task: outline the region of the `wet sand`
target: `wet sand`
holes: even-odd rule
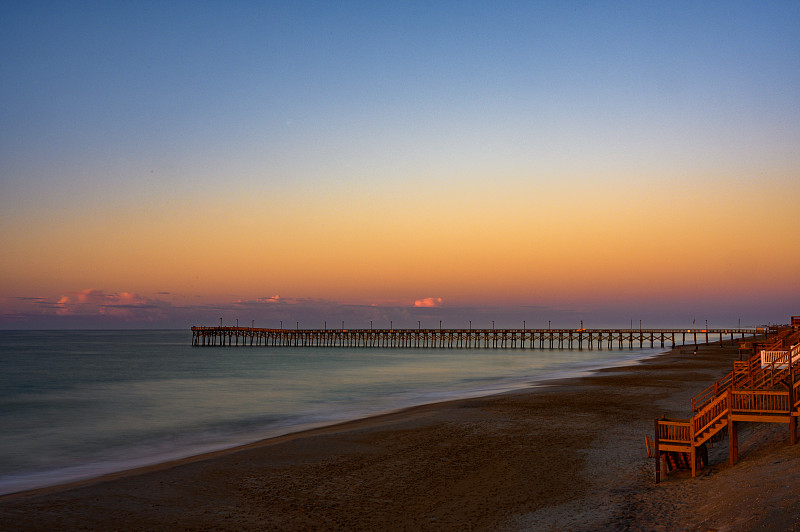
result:
[[[606,369],[587,377],[554,381],[545,386],[494,396],[435,404],[269,440],[234,449],[106,477],[94,481],[0,497],[0,529],[5,530],[165,530],[380,530],[800,530],[800,445],[789,446],[787,425],[745,424],[740,433],[740,462],[734,468],[727,467],[727,440],[710,450],[711,466],[694,479],[682,472],[655,486],[653,460],[647,458],[644,435],[652,435],[655,416],[689,417],[689,399],[731,369],[737,350],[713,344],[701,347],[696,357],[689,345],[629,367]]]

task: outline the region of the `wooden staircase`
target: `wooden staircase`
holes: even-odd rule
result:
[[[797,364],[800,353],[800,329],[784,328],[779,331],[776,337],[767,343],[756,344],[755,353],[745,361],[734,362],[734,369],[692,399],[691,406],[693,412],[697,412],[707,405],[710,401],[726,392],[729,388],[758,388],[774,384],[789,374],[792,365]],[[762,362],[762,352],[769,353],[783,353],[775,357],[765,367]]]
[[[729,458],[731,465],[736,463],[738,451],[737,422],[776,422],[789,424],[792,445],[797,442],[797,418],[800,414],[800,326],[795,325],[797,317],[792,317],[793,326],[781,327],[770,341],[755,346],[753,354],[745,361],[735,362],[733,370],[691,399],[691,409],[696,414],[689,420],[655,419],[655,440],[656,482],[660,481],[662,459],[665,475],[668,469],[691,469],[693,478],[698,470],[707,464],[706,442],[727,428],[729,441]]]

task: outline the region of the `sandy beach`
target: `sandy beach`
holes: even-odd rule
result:
[[[790,446],[786,425],[744,424],[740,436],[740,462],[733,468],[727,466],[727,441],[718,442],[710,451],[711,466],[694,479],[680,472],[654,485],[654,463],[647,457],[644,436],[652,434],[655,416],[689,417],[689,399],[727,371],[738,358],[737,349],[714,344],[702,346],[695,357],[689,345],[649,359],[640,364],[603,370],[586,377],[553,381],[544,386],[488,397],[439,403],[268,440],[230,450],[105,477],[92,481],[0,497],[0,530],[164,530],[381,530],[800,530],[800,445]]]

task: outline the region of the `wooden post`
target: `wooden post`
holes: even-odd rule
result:
[[[792,415],[796,398],[794,386],[789,385],[789,413],[790,417],[789,421],[790,429],[790,444],[794,446],[797,442],[797,416]],[[791,353],[789,362],[790,366],[790,377],[789,382],[794,383],[793,372],[793,368],[791,365]]]
[[[729,443],[729,464],[732,466],[736,464],[738,457],[738,429],[735,422],[732,417],[732,393],[730,389],[727,393],[728,397],[727,402],[728,421]]]
[[[655,483],[659,483],[661,478],[661,471],[659,437],[659,421],[657,417],[654,424],[655,426],[654,446],[655,468]]]
[[[694,423],[692,419],[689,419],[689,432],[691,449],[690,453],[691,467],[691,473],[693,479],[696,475],[696,448],[694,442],[695,442]]]

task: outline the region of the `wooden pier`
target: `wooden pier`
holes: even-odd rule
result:
[[[735,341],[764,332],[761,328],[711,329],[420,329],[283,329],[244,327],[214,327],[192,326],[192,346],[330,347],[407,348],[495,348],[528,349],[601,349],[659,347],[670,347],[714,341]]]
[[[727,435],[729,443],[729,464],[734,465],[738,459],[738,425],[743,422],[768,422],[789,424],[791,445],[798,442],[797,426],[800,415],[800,316],[792,316],[790,325],[773,328],[764,342],[748,346],[751,354],[747,359],[734,362],[732,371],[691,399],[691,410],[696,413],[689,419],[668,419],[664,417],[655,420],[654,454],[656,483],[660,481],[670,469],[690,469],[693,476],[708,463],[706,445],[712,438]]]

